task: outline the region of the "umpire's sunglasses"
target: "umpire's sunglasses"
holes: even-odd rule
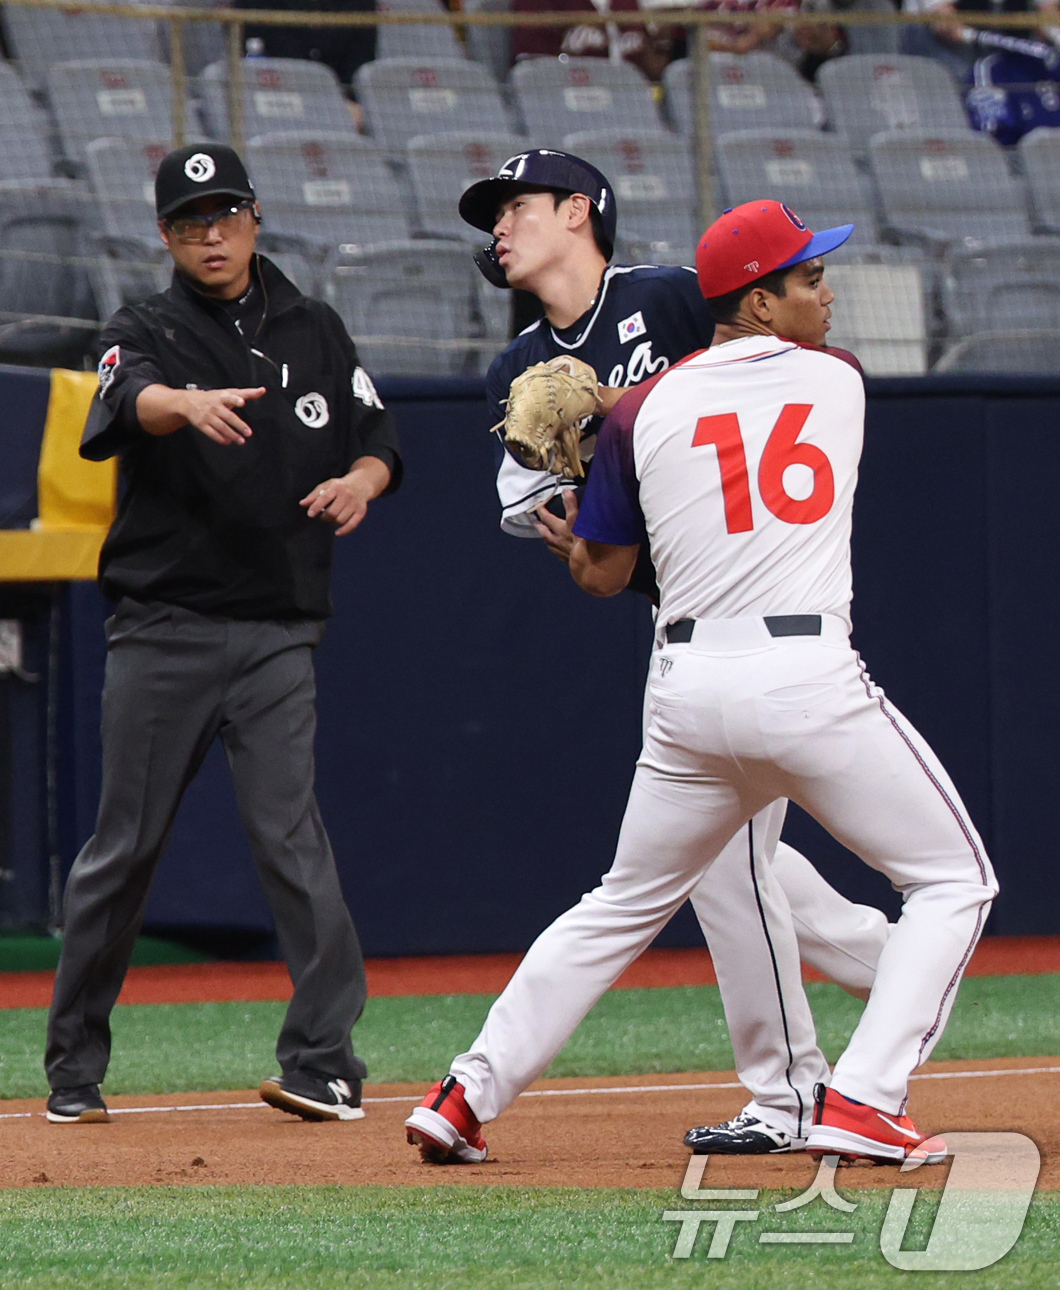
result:
[[[189,243],[200,243],[206,240],[209,228],[216,226],[223,235],[227,235],[235,231],[242,219],[243,214],[254,209],[255,201],[247,199],[209,214],[179,216],[163,221],[164,227],[181,241]]]

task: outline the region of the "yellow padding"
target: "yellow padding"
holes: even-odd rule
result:
[[[117,464],[113,459],[101,464],[82,460],[78,451],[83,427],[98,383],[95,374],[54,368],[38,469],[38,518],[29,530],[0,530],[0,581],[44,581],[93,580],[97,576],[99,552],[115,513]]]
[[[39,581],[93,580],[97,577],[100,548],[108,530],[100,526],[78,528],[26,530],[0,530],[0,581],[22,582]]]
[[[96,374],[55,368],[51,374],[51,387],[38,470],[38,519],[33,528],[44,530],[90,527],[108,529],[114,517],[116,497],[117,469],[116,458],[100,463],[82,460],[78,451],[82,433],[91,403],[98,387]]]

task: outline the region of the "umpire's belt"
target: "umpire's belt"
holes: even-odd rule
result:
[[[710,620],[712,626],[728,623],[735,625],[762,624],[770,637],[809,636],[822,636],[822,616],[818,614],[801,614],[796,615],[768,616],[760,619],[740,620]],[[667,643],[672,644],[691,642],[698,620],[687,618],[667,625],[665,635]]]

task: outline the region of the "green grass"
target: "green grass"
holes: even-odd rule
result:
[[[62,945],[61,938],[42,935],[28,935],[0,933],[0,972],[53,970],[57,967]],[[145,936],[137,939],[131,960],[134,966],[151,966],[165,964],[181,964],[208,961],[208,956],[176,942],[154,937]]]
[[[277,1003],[122,1006],[113,1013],[114,1051],[106,1092],[170,1092],[252,1087],[274,1068],[273,1049],[285,1006]],[[601,1000],[557,1059],[550,1074],[571,1076],[731,1069],[732,1055],[716,987],[612,991]],[[460,995],[372,999],[354,1034],[373,1081],[434,1080],[473,1039],[493,997]],[[983,1058],[1060,1054],[1060,975],[971,978],[963,983],[949,1026],[934,1054],[936,1058]],[[0,1010],[0,1097],[37,1097],[46,1091],[41,1064],[44,1041],[44,1009]],[[840,1054],[860,1014],[861,1005],[832,985],[808,986],[825,1054],[833,1060]]]
[[[889,1267],[880,1254],[877,1241],[888,1193],[846,1193],[859,1204],[854,1215],[839,1214],[816,1203],[782,1216],[766,1214],[753,1223],[738,1223],[726,1258],[707,1261],[710,1227],[704,1227],[688,1260],[671,1259],[679,1225],[661,1219],[663,1210],[697,1208],[672,1192],[439,1186],[428,1188],[211,1187],[73,1190],[46,1188],[0,1194],[0,1287],[168,1290],[175,1287],[341,1290],[466,1290],[503,1284],[507,1290],[681,1290],[708,1285],[723,1290],[875,1290],[909,1282],[922,1290],[959,1285],[981,1290],[1051,1290],[1056,1284],[1056,1251],[1060,1228],[1060,1196],[1039,1195],[1016,1247],[994,1267],[970,1274],[901,1273]],[[852,1246],[762,1247],[758,1232],[812,1230],[855,1231]],[[933,1219],[935,1193],[925,1193],[917,1202],[904,1248],[923,1248]],[[739,1202],[737,1208],[762,1210],[793,1193],[763,1192],[755,1203]]]

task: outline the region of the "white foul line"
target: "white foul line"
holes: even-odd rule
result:
[[[524,1098],[537,1097],[554,1097],[723,1090],[741,1089],[743,1085],[737,1081],[712,1083],[674,1084],[529,1090],[519,1095]],[[912,1075],[911,1080],[942,1080],[1047,1074],[1060,1074],[1060,1067],[1044,1067],[1016,1068],[925,1073]],[[110,1115],[139,1114],[246,1109],[265,1109],[266,1103],[259,1101],[247,1103],[228,1103],[118,1108],[110,1108]],[[422,1094],[384,1097],[363,1097],[364,1104],[408,1103],[420,1101]],[[18,1113],[0,1113],[0,1120],[31,1118],[44,1113],[22,1112]]]

